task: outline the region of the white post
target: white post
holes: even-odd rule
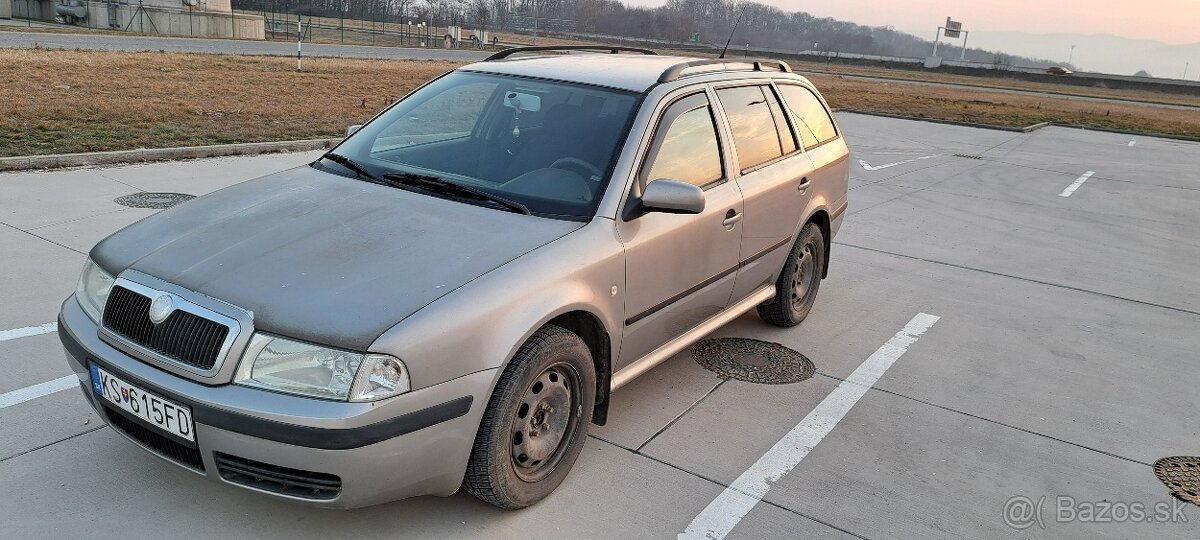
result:
[[[938,46],[941,33],[943,27],[939,26],[935,34],[934,45],[932,56],[937,57],[937,52]]]
[[[960,56],[960,60],[965,60],[965,53],[967,46],[967,40],[969,36],[969,32],[963,31],[964,39]]]
[[[297,12],[297,72],[301,72],[302,68],[302,15]]]

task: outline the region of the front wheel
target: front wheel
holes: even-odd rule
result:
[[[792,327],[801,323],[811,310],[819,288],[826,255],[824,239],[820,228],[810,222],[803,227],[785,263],[782,271],[776,283],[777,294],[772,300],[757,307],[758,315],[767,323],[783,327]]]
[[[595,403],[596,375],[590,352],[586,345],[576,334],[557,326],[547,325],[535,333],[521,348],[503,372],[486,409],[472,451],[464,481],[466,489],[485,502],[507,509],[524,508],[546,497],[566,478],[582,448]]]

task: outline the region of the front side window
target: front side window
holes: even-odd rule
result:
[[[618,145],[622,142],[639,99],[633,93],[568,83],[468,72],[453,72],[414,92],[348,138],[334,152],[350,159],[378,178],[390,173],[431,176],[520,203],[532,213],[549,217],[590,218],[609,179]],[[356,176],[344,165],[332,164],[327,168],[349,176]]]
[[[711,110],[705,94],[701,93],[683,98],[669,106],[664,113],[656,134],[655,145],[641,179],[646,183],[659,179],[670,179],[703,187],[723,178],[722,164]]]
[[[804,146],[808,148],[827,142],[837,137],[837,132],[832,120],[824,106],[810,90],[804,87],[792,84],[782,84],[778,87],[785,103],[791,112]]]
[[[775,121],[767,97],[759,85],[717,89],[717,96],[726,114],[736,150],[740,167],[744,170],[782,156],[783,151]]]

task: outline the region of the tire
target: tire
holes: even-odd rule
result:
[[[776,296],[768,302],[757,306],[758,315],[767,323],[782,327],[792,327],[801,323],[811,311],[820,286],[821,276],[826,260],[825,244],[822,232],[816,224],[810,222],[803,227],[787,259],[776,283]]]
[[[547,325],[535,333],[519,350],[502,374],[485,411],[472,450],[464,480],[466,489],[481,500],[501,508],[518,509],[534,504],[548,495],[566,478],[582,448],[593,411],[596,393],[596,376],[593,361],[588,348],[579,336],[558,326]]]

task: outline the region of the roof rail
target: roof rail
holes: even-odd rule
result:
[[[655,51],[643,48],[619,46],[589,45],[583,45],[579,46],[533,46],[513,47],[502,50],[486,58],[484,61],[492,61],[504,59],[514,54],[527,52],[550,51],[572,51],[576,50],[593,51],[607,51],[612,54],[617,54],[622,51],[629,52],[636,52],[645,55],[657,55]]]
[[[680,63],[672,66],[663,72],[658,79],[659,83],[671,82],[681,77],[683,71],[689,68],[708,65],[736,63],[752,63],[754,71],[765,71],[763,66],[772,66],[777,68],[780,72],[789,73],[793,73],[790,65],[783,61],[771,60],[753,60],[741,62],[736,60],[718,59],[703,59]]]

